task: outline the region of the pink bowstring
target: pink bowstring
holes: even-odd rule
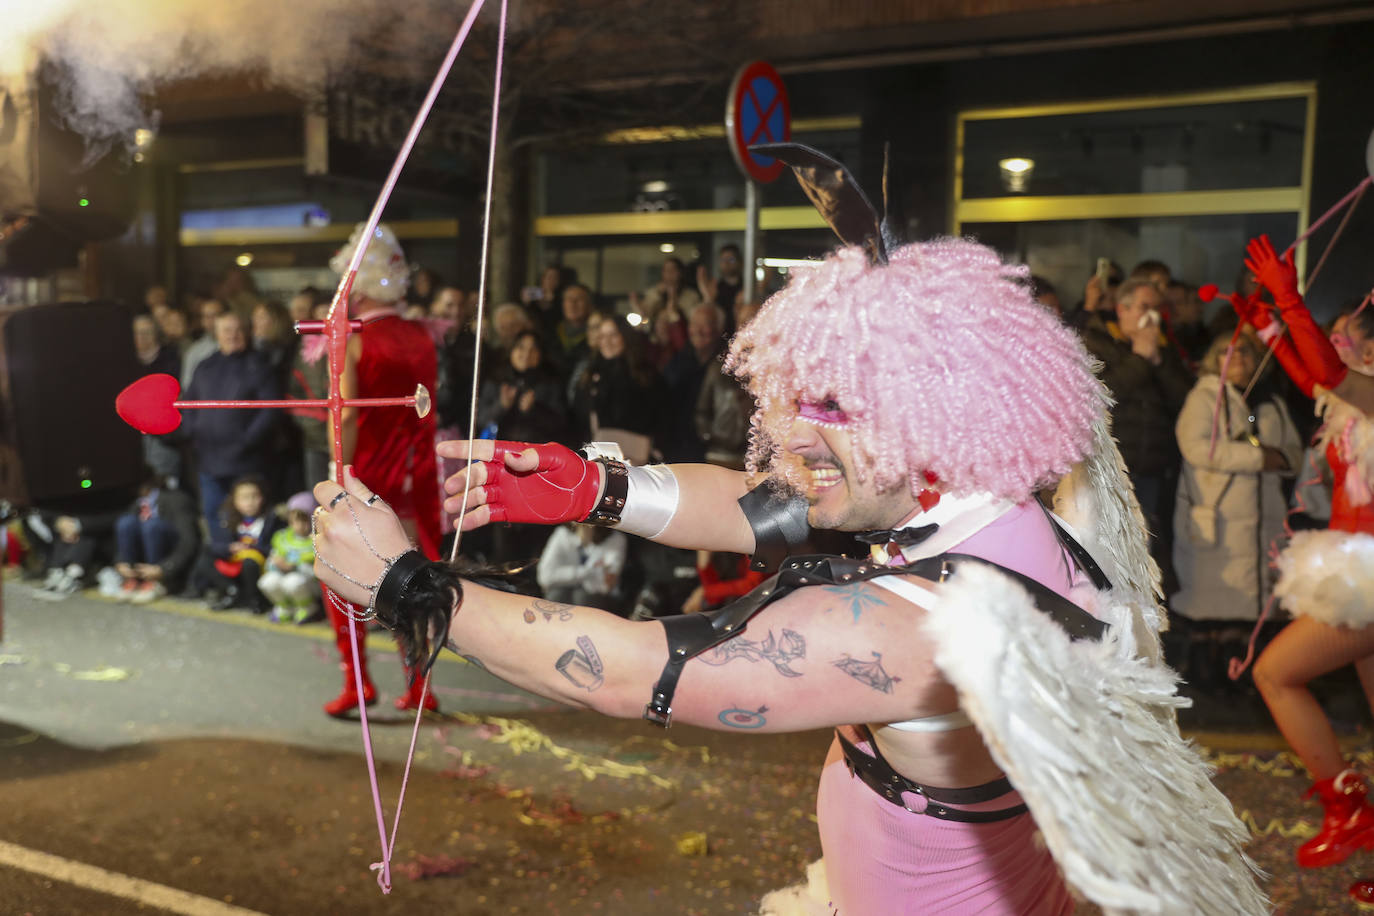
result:
[[[486,180],[482,242],[479,271],[478,306],[476,318],[473,366],[471,378],[468,435],[469,449],[476,436],[476,419],[478,415],[479,378],[481,368],[481,342],[484,323],[491,215],[497,140],[498,135],[500,91],[502,83],[504,49],[506,40],[507,0],[502,0],[499,24],[489,145],[489,159]],[[457,562],[462,534],[462,521],[466,515],[471,484],[470,476],[465,474],[464,485],[449,562]]]
[[[422,688],[400,789],[398,795],[395,816],[390,837],[384,848],[385,860],[373,864],[370,868],[378,870],[377,880],[385,895],[390,892],[390,861],[394,852],[396,836],[399,828],[401,810],[403,806],[420,725],[425,705],[425,701],[429,694],[431,673],[427,672],[422,683]]]
[[[348,293],[399,177],[438,95],[483,6],[484,0],[473,1],[424,99],[369,216],[349,264],[343,275],[326,320],[333,319],[338,308],[347,309]],[[377,881],[384,895],[391,891],[390,865],[396,828],[400,822],[401,806],[399,799],[391,836],[388,840],[364,696],[357,636],[357,625],[353,614],[345,612],[348,622],[363,743],[383,860],[371,866],[377,873]],[[413,757],[415,738],[413,733],[410,753],[405,766],[401,794],[402,801]],[[334,383],[341,371],[341,365],[330,365]],[[424,710],[423,698],[417,711],[416,732]],[[504,2],[501,29],[504,36]],[[422,691],[428,692],[427,676]]]

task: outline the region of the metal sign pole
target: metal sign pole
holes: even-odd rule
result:
[[[757,273],[757,243],[759,231],[759,190],[757,182],[746,178],[745,189],[746,226],[744,239],[742,288],[745,302],[750,304],[754,298]]]
[[[754,61],[745,65],[737,72],[727,95],[725,122],[727,141],[733,157],[746,178],[745,191],[746,226],[744,240],[742,290],[746,302],[753,302],[757,287],[760,210],[760,184],[776,180],[785,168],[782,162],[767,156],[756,156],[749,151],[754,144],[788,142],[791,129],[791,109],[786,89],[777,70],[765,61]]]

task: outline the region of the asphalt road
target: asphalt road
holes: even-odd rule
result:
[[[381,857],[358,722],[331,720],[319,708],[341,685],[331,634],[325,626],[281,627],[243,613],[216,614],[182,601],[137,608],[82,594],[58,603],[37,599],[31,587],[11,580],[5,584],[4,635],[0,658],[0,915],[178,913],[196,916],[417,913],[753,914],[763,893],[799,880],[820,851],[814,823],[815,782],[829,737],[825,732],[772,736],[718,733],[678,726],[665,733],[639,721],[613,721],[556,706],[447,655],[437,665],[434,684],[445,713],[423,721],[392,860],[392,892],[383,896],[369,866]],[[1341,867],[1305,872],[1292,864],[1292,849],[1315,828],[1320,813],[1300,797],[1306,783],[1252,692],[1230,687],[1181,716],[1192,737],[1215,754],[1219,785],[1256,830],[1251,848],[1282,914],[1353,913],[1344,886],[1374,868],[1374,857],[1357,856]],[[372,719],[383,804],[390,824],[414,721],[389,705],[403,685],[399,662],[389,640],[374,634],[368,649],[383,697]],[[1353,678],[1335,678],[1320,693],[1351,754],[1374,769],[1366,705]]]
[[[5,584],[5,640],[0,646],[0,878],[0,914],[115,914],[145,912],[308,914],[435,913],[750,913],[763,892],[796,881],[820,852],[814,826],[813,787],[829,736],[824,733],[772,737],[725,735],[676,726],[667,734],[639,721],[616,722],[555,706],[447,656],[436,668],[435,690],[446,713],[423,722],[393,858],[393,893],[383,896],[370,869],[380,849],[358,724],[328,719],[319,709],[341,683],[331,637],[325,626],[279,627],[242,613],[214,614],[180,601],[135,608],[83,594],[61,602],[38,601],[27,584]],[[403,684],[399,662],[387,639],[374,634],[369,651],[384,701],[374,708],[373,737],[388,820],[398,792],[412,721],[389,706]]]

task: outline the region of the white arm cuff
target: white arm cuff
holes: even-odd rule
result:
[[[666,464],[628,467],[628,489],[624,508],[617,529],[627,533],[653,539],[662,534],[676,513],[679,500],[678,482],[673,471]]]

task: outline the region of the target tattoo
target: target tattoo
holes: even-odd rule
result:
[[[768,706],[761,706],[755,710],[739,708],[727,708],[718,715],[718,720],[723,724],[731,728],[751,730],[764,727],[767,723],[765,715],[768,711]]]

